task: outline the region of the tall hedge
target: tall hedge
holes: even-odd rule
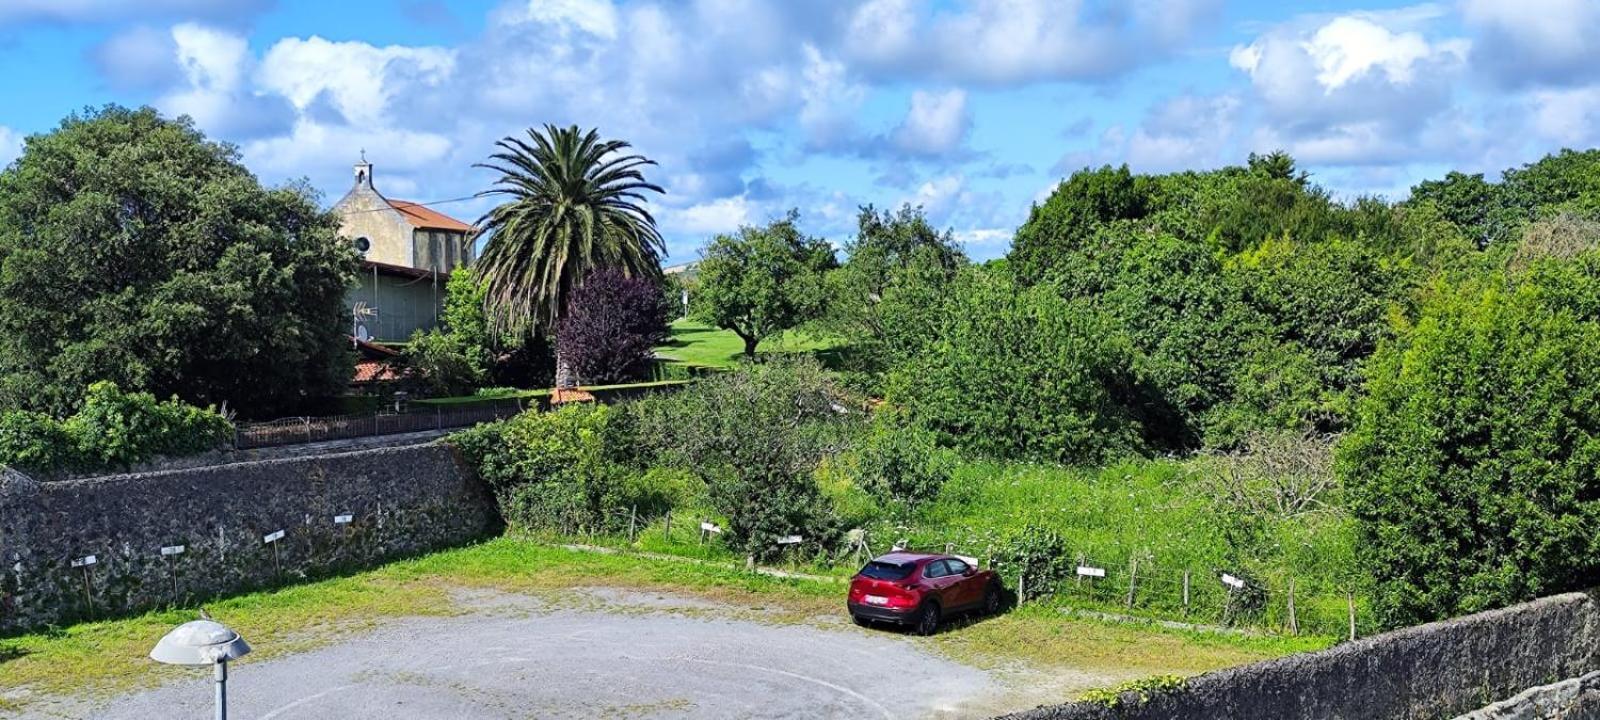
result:
[[[1600,299],[1600,258],[1590,255],[1576,262],[1546,262],[1505,282],[1479,282],[1435,289],[1415,324],[1378,352],[1369,368],[1368,395],[1360,405],[1355,428],[1339,449],[1339,470],[1363,536],[1363,558],[1376,579],[1376,600],[1383,622],[1395,626],[1466,613],[1600,583]]]

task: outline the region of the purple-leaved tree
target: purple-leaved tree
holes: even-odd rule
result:
[[[667,337],[670,309],[660,288],[650,280],[628,276],[617,270],[603,269],[591,273],[571,295],[565,314],[558,325],[557,342],[581,383],[590,385],[622,382],[636,377],[644,371],[655,347]]]

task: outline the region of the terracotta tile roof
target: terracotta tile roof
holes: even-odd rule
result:
[[[403,378],[403,370],[388,362],[373,360],[362,360],[356,363],[354,373],[351,380],[351,384],[362,384],[395,381]]]
[[[409,201],[388,199],[389,204],[403,215],[414,226],[420,228],[456,231],[466,233],[472,232],[472,227],[462,222],[421,204]]]

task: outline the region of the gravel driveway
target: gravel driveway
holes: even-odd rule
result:
[[[413,618],[383,624],[376,630],[318,650],[234,666],[230,679],[231,716],[237,720],[381,719],[624,718],[855,718],[980,717],[1036,704],[1016,699],[1015,679],[959,664],[929,652],[927,640],[894,632],[857,629],[846,622],[774,624],[755,613],[672,597],[592,589],[577,607],[549,607],[520,595],[477,598],[469,614],[446,618]],[[211,683],[199,669],[195,679],[92,704],[81,701],[32,706],[24,718],[91,717],[107,720],[209,718]]]

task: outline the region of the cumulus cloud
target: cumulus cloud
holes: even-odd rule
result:
[[[157,99],[157,106],[172,115],[189,115],[202,128],[212,133],[238,138],[252,137],[278,131],[287,126],[291,117],[282,101],[256,93],[245,81],[253,64],[245,38],[227,31],[192,23],[183,23],[172,28],[170,34],[176,64],[184,80],[182,85]]]
[[[1567,147],[1586,147],[1600,144],[1600,128],[1596,124],[1596,118],[1600,118],[1600,86],[1582,88],[1538,91],[1533,94],[1530,103],[1533,107],[1532,126],[1539,135]]]
[[[1568,85],[1600,78],[1600,42],[1596,41],[1594,30],[1600,23],[1600,4],[1590,0],[1462,0],[1462,13],[1467,24],[1481,33],[1481,39],[1472,52],[1473,65],[1504,85],[1518,87],[1537,85]]]
[[[257,72],[257,82],[261,88],[284,97],[301,111],[323,97],[349,122],[359,124],[382,123],[397,87],[437,87],[453,73],[455,58],[453,51],[435,47],[376,47],[362,42],[333,42],[314,36],[307,39],[288,38],[275,43],[264,57]]]
[[[938,93],[919,90],[913,93],[907,115],[891,135],[894,146],[907,153],[922,156],[938,156],[950,154],[961,148],[971,128],[973,120],[965,92],[958,88]]]
[[[867,0],[850,14],[844,44],[853,59],[881,74],[901,77],[926,78],[985,85],[1011,85],[1042,80],[1098,80],[1112,77],[1144,63],[1170,56],[1214,15],[1218,3],[1211,0],[1145,0],[1124,4],[1091,3],[1084,0],[966,0],[946,5],[914,0]]]
[[[127,29],[111,36],[91,50],[90,56],[101,75],[114,88],[122,90],[160,88],[168,86],[181,77],[182,73],[177,61],[177,48],[171,32],[153,27],[140,25]]]
[[[1386,20],[1401,24],[1396,16],[1353,14],[1318,20],[1315,24],[1293,23],[1270,30],[1248,45],[1235,46],[1229,56],[1230,65],[1246,74],[1267,120],[1258,132],[1259,142],[1276,142],[1309,162],[1364,163],[1413,149],[1418,133],[1434,118],[1452,107],[1455,84],[1460,76],[1470,44],[1462,39],[1430,40],[1419,31],[1388,26]]]

